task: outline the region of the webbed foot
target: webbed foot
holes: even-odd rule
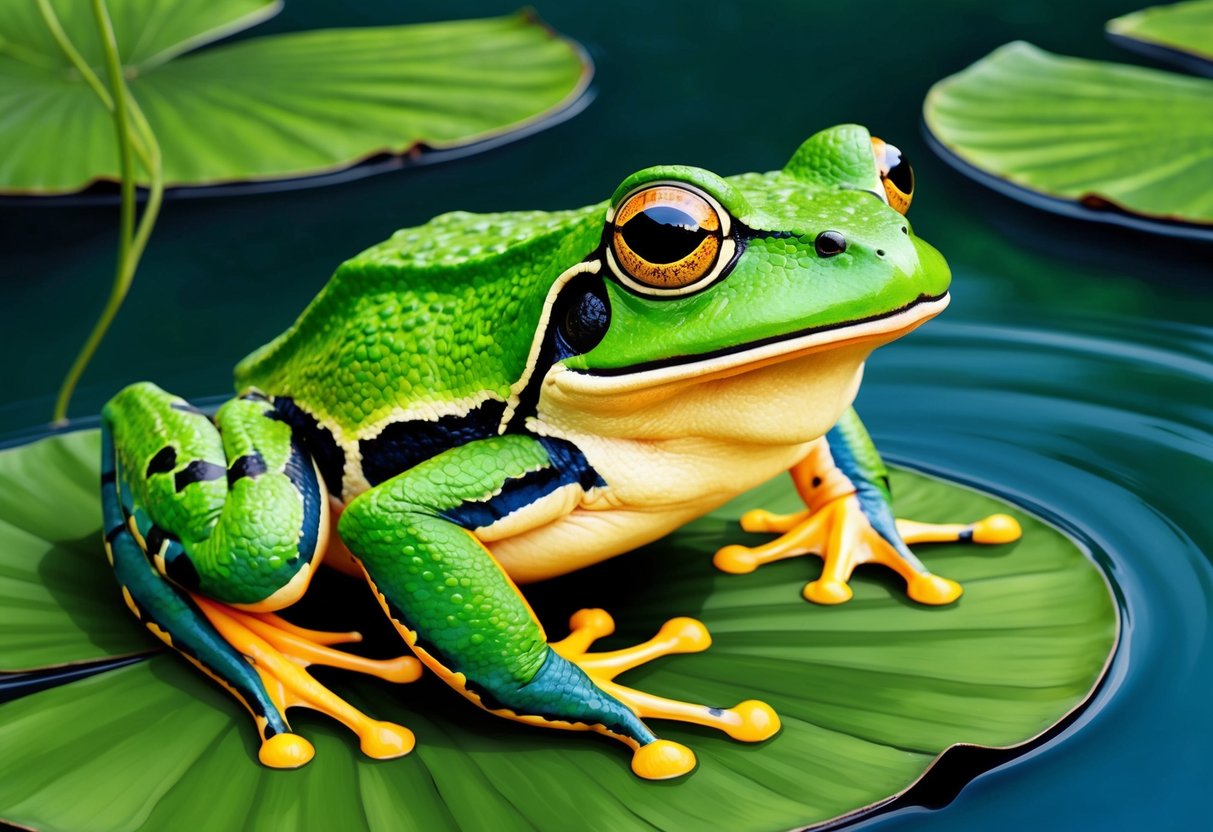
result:
[[[832,500],[815,509],[780,516],[763,510],[748,511],[740,520],[745,532],[776,532],[781,536],[766,544],[754,547],[731,545],[717,551],[713,563],[723,571],[735,574],[749,573],[765,564],[801,555],[815,554],[823,558],[824,564],[820,578],[805,585],[802,594],[806,599],[819,604],[840,604],[853,597],[848,582],[855,568],[861,564],[876,563],[892,569],[906,580],[908,597],[920,603],[934,605],[949,604],[964,592],[958,583],[931,573],[904,545],[913,543],[969,541],[977,543],[1003,543],[1017,540],[1021,533],[1018,522],[1006,514],[995,514],[971,524],[931,524],[905,520],[896,520],[896,529],[900,539],[889,540],[873,526],[857,495],[853,493]]]
[[[620,701],[641,719],[652,717],[692,723],[718,729],[741,741],[758,742],[769,738],[780,730],[780,719],[768,704],[750,699],[731,708],[723,709],[664,698],[618,684],[614,680],[619,674],[669,654],[701,652],[710,647],[711,639],[705,626],[697,620],[683,617],[667,621],[652,639],[629,648],[590,654],[587,649],[597,640],[614,632],[615,625],[611,616],[602,609],[583,609],[570,617],[570,636],[549,645],[557,654],[581,668],[597,687]],[[646,779],[668,779],[682,775],[694,768],[696,760],[691,750],[675,742],[659,739],[636,747],[632,762],[633,772]]]
[[[413,682],[421,676],[421,663],[412,656],[375,660],[334,650],[331,645],[361,641],[361,636],[358,632],[338,633],[315,631],[296,626],[274,614],[245,612],[194,594],[194,602],[224,639],[252,663],[271,699],[280,712],[295,706],[307,707],[326,713],[344,724],[359,736],[362,752],[375,759],[390,759],[408,754],[416,744],[412,732],[402,726],[368,717],[316,680],[306,669],[309,665],[316,664],[354,671],[398,683]],[[309,740],[293,733],[278,733],[263,741],[259,754],[261,763],[274,768],[295,768],[308,762],[315,752]]]

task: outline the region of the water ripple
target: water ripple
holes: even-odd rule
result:
[[[1156,798],[1126,802],[1125,828],[1152,821],[1145,810],[1192,803],[1183,790],[1197,771],[1209,771],[1207,740],[1213,733],[1207,698],[1213,676],[1213,573],[1209,491],[1213,475],[1213,327],[1136,319],[1066,317],[1027,324],[940,321],[873,356],[858,405],[884,454],[893,461],[997,494],[1038,514],[1079,541],[1108,575],[1122,612],[1123,640],[1108,678],[1087,711],[1050,741],[979,779],[964,790],[946,812],[949,828],[978,828],[1004,806],[1022,817],[1022,800],[1047,811],[1057,828],[1081,828],[1083,817],[1107,817],[1106,805],[1122,789]],[[891,813],[858,823],[856,829],[915,829],[935,822],[922,809],[903,804]]]

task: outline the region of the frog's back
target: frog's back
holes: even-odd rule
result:
[[[440,216],[425,225],[404,230],[342,264],[326,286],[287,332],[244,359],[236,369],[237,385],[288,398],[349,441],[376,434],[387,424],[464,415],[482,405],[507,402],[513,385],[522,376],[551,283],[599,244],[603,206],[591,206],[570,211],[487,214],[453,213]]]

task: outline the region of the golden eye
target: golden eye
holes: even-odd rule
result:
[[[701,194],[675,184],[657,184],[636,192],[625,199],[613,218],[610,246],[618,267],[637,284],[632,288],[656,290],[656,294],[682,294],[713,273],[723,247],[725,230],[718,208]]]
[[[902,214],[906,213],[913,197],[914,178],[911,166],[903,157],[900,149],[872,136],[873,151],[882,182],[889,205]]]

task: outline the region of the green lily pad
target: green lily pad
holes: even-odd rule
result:
[[[164,0],[151,6],[142,0],[107,0],[131,91],[142,107],[162,149],[165,185],[175,186],[300,177],[336,171],[381,154],[416,156],[430,150],[452,150],[535,127],[580,99],[592,70],[579,46],[554,34],[527,12],[499,18],[404,26],[302,32],[238,41],[186,55],[182,53],[271,16],[281,4],[264,0]],[[0,193],[51,194],[76,191],[97,180],[118,180],[116,142],[110,116],[55,44],[32,0],[0,0],[0,181]],[[87,62],[101,75],[101,49],[89,3],[54,0],[62,25]]]
[[[1104,672],[1117,639],[1117,613],[1103,575],[1069,540],[1045,524],[983,495],[905,471],[894,471],[893,484],[902,514],[937,522],[1009,510],[1024,526],[1023,541],[999,547],[940,546],[922,550],[935,569],[965,584],[964,598],[947,608],[924,608],[905,600],[899,583],[881,571],[859,571],[852,602],[832,609],[805,603],[798,592],[820,567],[815,558],[783,561],[746,576],[723,575],[711,567],[712,552],[727,542],[762,539],[739,532],[736,520],[747,508],[794,509],[797,495],[782,477],[646,548],[568,577],[527,588],[552,637],[560,637],[570,611],[599,605],[613,612],[620,631],[601,645],[606,650],[647,638],[668,617],[693,614],[706,621],[715,642],[705,654],[670,656],[627,674],[621,681],[661,695],[730,705],[749,696],[768,700],[784,718],[781,734],[759,745],[739,744],[711,731],[657,722],[661,734],[695,748],[700,766],[683,780],[655,785],[630,774],[627,749],[598,736],[541,730],[495,718],[475,709],[432,677],[400,687],[333,671],[324,678],[370,714],[407,725],[417,733],[417,750],[399,761],[375,762],[359,756],[356,740],[333,722],[305,711],[292,711],[295,728],[315,742],[317,757],[300,771],[270,771],[256,764],[255,732],[238,704],[176,656],[168,654],[0,705],[0,819],[45,830],[159,829],[187,821],[192,828],[316,829],[405,827],[423,829],[711,828],[775,830],[813,824],[880,803],[910,787],[945,749],[959,742],[1009,748],[1039,736],[1085,702]],[[88,655],[129,649],[119,638],[99,647],[86,629],[103,624],[99,605],[108,604],[114,623],[129,619],[113,581],[101,581],[95,433],[56,437],[0,454],[0,572],[13,587],[46,580],[47,592],[21,607],[0,600],[0,658],[17,651],[24,665],[61,662],[73,646]],[[326,589],[345,599],[327,608],[378,613],[366,588],[335,574]],[[29,615],[51,622],[53,635],[43,647],[29,643]],[[74,569],[40,570],[39,562],[58,557],[79,559]],[[88,609],[58,621],[50,610],[58,600]]]
[[[1213,82],[1156,70],[1053,55],[1023,41],[1007,44],[961,72],[935,84],[923,105],[926,126],[946,157],[962,162],[962,170],[1043,208],[1167,233],[1213,238],[1213,125]]]
[[[78,432],[0,453],[0,672],[13,672],[88,662],[111,657],[150,652],[159,649],[140,625],[114,615],[113,576],[104,557],[97,558],[101,517],[96,482],[100,452],[97,432]]]
[[[1105,27],[1113,42],[1149,55],[1174,60],[1178,59],[1186,66],[1196,71],[1213,72],[1213,0],[1190,0],[1186,2],[1148,8],[1110,20]]]

